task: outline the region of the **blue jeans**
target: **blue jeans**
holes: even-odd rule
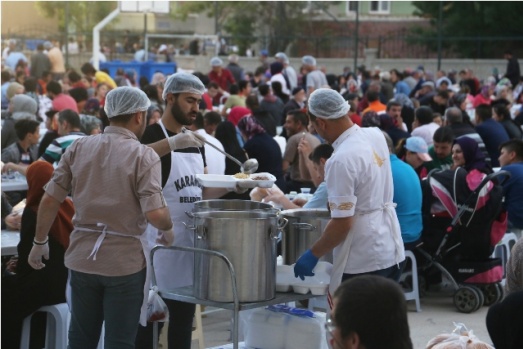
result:
[[[397,265],[390,266],[391,267],[375,271],[357,274],[343,274],[342,278],[342,282],[351,278],[363,275],[373,275],[382,276],[393,280],[399,282],[400,277],[406,263],[406,260],[404,260]]]
[[[108,349],[133,349],[140,315],[140,309],[143,301],[146,272],[145,269],[137,273],[124,276],[111,277],[72,271],[70,280],[71,290],[71,321],[69,331],[69,349],[93,349],[97,347],[101,332],[102,325],[105,319],[105,334],[104,347]]]

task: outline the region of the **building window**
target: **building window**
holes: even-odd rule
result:
[[[370,1],[370,13],[377,14],[390,14],[390,1]]]
[[[358,1],[346,1],[346,11],[347,13],[352,12],[356,12],[358,9]]]

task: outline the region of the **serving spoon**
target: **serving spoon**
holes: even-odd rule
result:
[[[236,163],[240,166],[240,172],[246,174],[250,174],[255,173],[259,166],[258,162],[255,158],[249,159],[242,164],[240,161],[231,155],[222,150],[218,147],[201,137],[201,140],[205,143],[212,147]],[[182,132],[193,132],[185,128],[182,128]]]

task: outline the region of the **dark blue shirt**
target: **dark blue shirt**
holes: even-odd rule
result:
[[[262,133],[254,136],[245,143],[244,148],[250,158],[254,158],[258,160],[259,166],[257,172],[266,172],[270,173],[276,177],[276,185],[283,191],[285,191],[285,180],[283,175],[282,162],[282,154],[281,149],[277,142],[267,133]]]
[[[504,205],[507,210],[509,222],[515,227],[519,229],[523,229],[523,162],[517,162],[503,167],[500,170],[505,170],[511,173],[511,176],[503,186],[503,190],[505,197]]]
[[[488,119],[476,126],[476,131],[481,137],[483,141],[490,156],[491,162],[491,167],[499,167],[499,163],[498,159],[500,155],[499,146],[510,139],[506,131],[502,125],[496,121],[492,119]]]

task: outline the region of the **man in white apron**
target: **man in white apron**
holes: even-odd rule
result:
[[[334,249],[334,262],[329,291],[331,296],[343,280],[362,274],[374,274],[384,276],[398,281],[405,257],[399,224],[393,203],[393,182],[388,149],[382,132],[377,128],[361,128],[353,123],[348,116],[349,106],[340,94],[334,90],[322,88],[316,90],[311,94],[308,105],[308,113],[317,132],[333,146],[334,152],[326,164],[325,175],[331,219],[319,240],[298,259],[294,268],[295,276],[302,278],[314,275],[313,270],[319,258]]]
[[[161,157],[163,195],[167,202],[172,220],[175,237],[175,245],[194,247],[194,231],[186,229],[184,223],[192,224],[185,212],[191,212],[196,201],[224,196],[229,191],[221,188],[208,188],[202,189],[196,178],[196,174],[207,173],[204,150],[203,146],[196,147],[190,146],[183,149],[168,152],[164,157],[163,151],[157,151]],[[191,125],[199,110],[199,105],[205,88],[202,82],[194,75],[185,73],[177,73],[169,76],[164,85],[163,98],[166,103],[164,114],[158,123],[147,127],[142,140],[143,144],[150,144],[154,149],[156,144],[166,138],[180,135],[184,126]],[[193,267],[194,259],[193,254],[184,252],[158,251],[154,256],[155,273],[159,289],[171,289],[193,285]],[[182,348],[191,349],[192,325],[196,305],[165,299],[170,312],[168,335],[168,348]],[[136,340],[136,349],[150,348],[152,341],[152,324],[139,328]],[[151,226],[148,228],[151,244],[158,230]]]
[[[118,87],[107,94],[105,107],[110,123],[103,134],[77,139],[64,153],[52,178],[45,188],[46,192],[39,208],[35,240],[29,256],[29,264],[36,269],[42,269],[49,254],[48,233],[61,202],[71,193],[76,209],[73,221],[74,229],[70,237],[70,244],[65,255],[65,264],[70,270],[71,295],[67,298],[71,309],[71,320],[69,334],[69,348],[96,348],[100,336],[102,325],[105,320],[105,348],[133,348],[139,319],[145,324],[145,302],[150,283],[146,282],[149,253],[144,233],[148,222],[158,228],[157,243],[171,245],[174,237],[171,218],[161,190],[161,166],[159,156],[149,147],[142,145],[139,141],[146,127],[146,111],[151,102],[141,90],[130,87]]]

